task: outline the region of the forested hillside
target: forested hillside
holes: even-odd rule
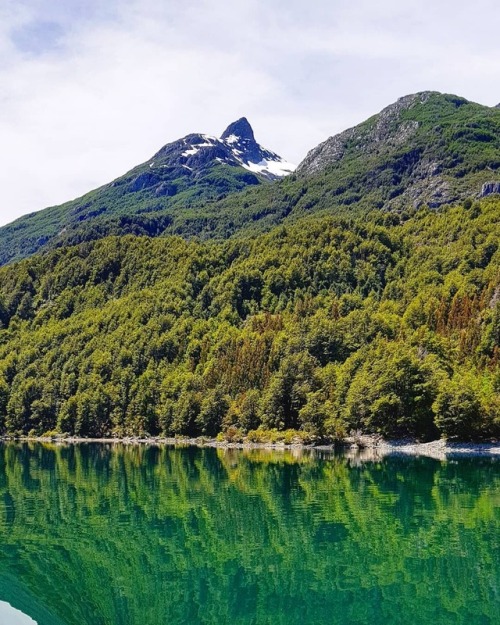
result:
[[[186,241],[180,238],[112,237],[50,252],[0,269],[0,428],[3,433],[43,434],[48,431],[97,436],[115,434],[214,435],[224,430],[232,436],[262,428],[292,429],[320,437],[340,438],[352,429],[394,436],[481,438],[500,435],[500,199],[496,197],[433,210],[425,208],[404,213],[376,213],[369,217],[308,217],[265,234],[221,242]]]

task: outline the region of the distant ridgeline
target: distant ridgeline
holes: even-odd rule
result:
[[[480,106],[456,97],[427,92],[405,97],[366,122],[319,145],[287,178],[271,180],[291,169],[280,157],[258,146],[245,118],[231,125],[220,139],[196,134],[164,147],[152,160],[105,187],[61,207],[47,209],[0,229],[2,262],[43,250],[40,254],[0,269],[0,433],[40,433],[53,432],[83,435],[174,434],[239,437],[258,428],[298,431],[307,436],[338,438],[353,430],[396,436],[480,438],[500,437],[500,204],[498,167],[500,163],[500,109]],[[158,238],[123,236],[126,232],[164,235]]]
[[[293,174],[294,167],[256,142],[252,129],[245,117],[231,124],[219,139],[195,133],[165,146],[150,160],[112,182],[73,201],[26,216],[0,229],[0,265],[47,249],[115,235],[130,234],[154,236],[176,233],[184,237],[223,238],[261,232],[281,223],[314,213],[359,214],[371,211],[400,212],[426,205],[433,208],[485,193],[498,192],[500,157],[500,108],[477,105],[459,97],[429,91],[404,97],[361,124],[329,139],[311,151]]]
[[[173,220],[178,213],[188,220],[202,208],[249,186],[258,186],[289,174],[296,168],[275,153],[260,146],[255,140],[252,128],[244,117],[229,126],[220,138],[199,134],[191,134],[165,146],[148,161],[136,167],[121,177],[73,201],[26,216],[0,229],[0,265],[51,247],[77,243],[113,235],[129,234],[155,236],[177,230]],[[209,230],[214,227],[208,223],[204,226]]]

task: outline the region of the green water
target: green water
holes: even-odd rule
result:
[[[286,624],[438,624],[468,625],[500,623],[500,462],[485,458],[443,462],[427,459],[395,458],[362,462],[354,458],[260,451],[246,452],[214,450],[82,445],[78,446],[0,445],[0,625],[16,624],[8,609],[16,609],[41,625]]]

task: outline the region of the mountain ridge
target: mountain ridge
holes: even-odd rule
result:
[[[102,224],[108,220],[110,229],[115,225],[124,233],[158,235],[172,220],[162,215],[152,226],[148,215],[179,206],[189,208],[192,203],[220,198],[243,188],[273,181],[290,174],[296,168],[276,153],[263,147],[256,142],[252,128],[246,118],[241,118],[227,127],[221,138],[199,133],[192,133],[165,145],[148,160],[119,177],[71,201],[23,216],[0,228],[0,264],[17,260],[47,247],[64,244],[68,234],[91,222],[104,229],[104,236],[111,233]]]
[[[306,156],[297,167],[297,172],[310,174],[318,171],[329,163],[340,160],[344,154],[343,145],[349,140],[353,138],[359,130],[359,124],[330,137],[308,152]],[[377,122],[375,126],[375,140],[379,141],[384,138],[385,132],[385,126],[404,110],[419,101],[424,104],[431,94],[436,92],[425,91],[400,97],[396,102],[384,108],[376,115],[369,119],[377,118]],[[402,134],[399,142],[404,138],[410,136],[415,129],[415,124],[409,123],[406,127],[402,128]]]
[[[371,179],[364,182],[372,186],[390,169],[395,173],[395,187],[390,198],[384,202],[384,208],[401,208],[402,204],[417,207],[425,203],[432,208],[461,199],[474,193],[468,188],[465,195],[450,178],[463,178],[467,172],[467,167],[490,170],[489,178],[500,165],[500,118],[496,107],[484,107],[457,96],[433,91],[424,91],[404,96],[361,124],[331,137],[309,152],[296,169],[298,176],[308,176],[319,173],[349,159],[353,160],[361,155],[371,152],[373,163]],[[473,143],[484,144],[485,162],[466,163],[464,145]],[[406,174],[409,178],[402,189],[400,183]],[[487,148],[494,145],[494,154],[487,155]],[[475,119],[480,111],[482,116],[480,120]],[[479,194],[481,185],[474,190]],[[466,114],[460,114],[463,106]],[[418,184],[419,178],[425,184]]]
[[[399,214],[426,206],[436,209],[443,205],[496,192],[500,178],[500,109],[477,104],[455,95],[426,91],[404,96],[367,120],[328,139],[309,152],[293,174],[281,157],[257,144],[248,120],[243,117],[229,125],[219,139],[209,135],[191,134],[162,148],[152,158],[111,183],[63,205],[32,214],[0,229],[0,264],[47,249],[113,235],[130,234],[154,236],[176,234],[184,237],[223,238],[266,230],[283,221],[294,220],[310,213],[366,213],[373,210]]]

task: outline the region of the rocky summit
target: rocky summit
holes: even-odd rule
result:
[[[500,112],[497,107],[482,106],[457,96],[425,91],[401,98],[361,124],[331,137],[309,152],[296,171],[301,176],[325,175],[331,182],[330,189],[342,203],[356,204],[362,199],[370,199],[373,207],[388,210],[399,210],[426,205],[433,208],[471,196],[479,196],[483,184],[490,181],[492,175],[500,165]]]
[[[234,167],[241,167],[268,180],[274,180],[294,172],[295,166],[281,158],[278,154],[264,148],[256,142],[253,130],[247,119],[243,117],[229,125],[220,138],[203,134],[191,134],[173,143],[164,146],[153,158],[149,164],[152,174],[164,168],[183,168],[196,176],[202,174],[206,167],[215,164],[222,164]],[[181,169],[180,174],[187,175]]]

